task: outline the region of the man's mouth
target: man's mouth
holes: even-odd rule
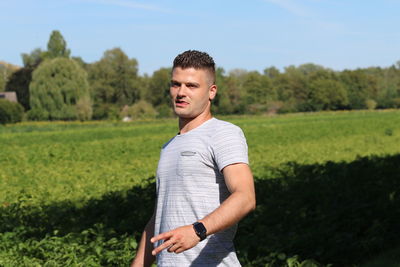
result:
[[[182,100],[178,100],[178,98],[175,102],[175,106],[178,107],[186,107],[189,103],[185,101]]]

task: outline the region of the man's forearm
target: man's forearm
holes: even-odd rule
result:
[[[241,192],[233,192],[219,207],[203,219],[199,221],[204,224],[207,229],[207,234],[209,235],[223,230],[236,223],[255,207],[254,194]],[[161,245],[153,250],[154,255],[167,248],[169,252],[180,253],[195,246],[199,243],[200,239],[195,233],[191,225],[186,225],[164,233],[159,234],[153,238],[153,242],[163,240]]]
[[[200,220],[205,226],[207,230],[207,235],[210,235],[226,229],[238,222],[251,211],[255,209],[255,200],[254,196],[250,193],[240,192],[234,192],[215,210],[204,218]]]
[[[229,227],[236,223],[251,211],[255,209],[256,201],[253,177],[250,169],[247,164],[234,164],[223,169],[226,184],[231,193],[231,195],[215,210],[200,221],[204,224],[207,230],[207,235],[213,234]]]
[[[143,232],[139,245],[136,255],[131,265],[131,267],[149,267],[154,262],[155,258],[151,253],[153,249],[153,245],[150,241],[151,238],[154,234],[154,230],[155,216],[153,213],[153,215],[147,224]]]

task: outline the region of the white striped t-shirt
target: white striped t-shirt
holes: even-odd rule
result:
[[[242,130],[238,127],[228,122],[212,118],[189,132],[177,135],[164,145],[161,151],[157,172],[157,196],[155,230],[155,235],[172,230],[178,227],[191,224],[203,218],[214,210],[230,195],[221,172],[224,167],[236,163],[248,163],[247,143]],[[179,254],[169,253],[166,249],[157,255],[157,263],[158,267],[211,266],[240,266],[234,249],[233,240],[237,227],[235,226],[210,236],[191,249]],[[159,241],[155,246],[161,245]]]

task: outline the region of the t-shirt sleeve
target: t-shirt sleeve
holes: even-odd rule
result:
[[[229,125],[229,127],[221,127],[217,130],[215,135],[213,139],[213,145],[212,147],[214,158],[220,172],[222,171],[222,169],[229,165],[237,163],[244,163],[249,164],[248,159],[248,148],[247,144],[246,139],[242,130],[238,127],[234,125]]]

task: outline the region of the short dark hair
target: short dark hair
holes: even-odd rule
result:
[[[176,57],[173,62],[173,69],[179,67],[183,69],[190,68],[208,70],[212,77],[212,83],[215,84],[215,63],[213,59],[209,54],[195,50],[187,50]]]

